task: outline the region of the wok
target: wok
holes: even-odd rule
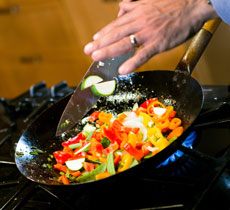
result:
[[[162,162],[178,149],[191,129],[194,122],[199,114],[203,104],[203,95],[202,88],[198,82],[190,76],[193,69],[215,30],[220,22],[219,19],[207,23],[194,38],[184,56],[178,65],[175,71],[150,71],[133,73],[126,75],[116,77],[118,85],[114,93],[110,96],[100,98],[96,105],[96,109],[104,107],[106,110],[118,113],[131,108],[135,102],[141,103],[149,98],[156,97],[166,105],[173,105],[182,121],[185,131],[180,137],[166,148],[154,156],[146,160],[134,167],[118,174],[109,177],[105,179],[83,183],[72,184],[69,186],[77,186],[88,185],[92,183],[98,183],[133,173],[139,174],[148,168],[153,168]],[[58,102],[48,109],[35,120],[25,131],[20,138],[17,144],[15,156],[15,161],[19,170],[24,176],[33,181],[41,184],[50,185],[61,185],[51,179],[60,175],[55,169],[42,167],[43,164],[48,162],[47,159],[54,151],[61,150],[61,138],[57,138],[55,135],[57,125],[63,111],[71,95],[69,95]],[[32,154],[35,148],[43,151],[35,155]],[[92,109],[88,114],[94,110]]]

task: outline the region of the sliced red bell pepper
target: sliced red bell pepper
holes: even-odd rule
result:
[[[98,119],[98,117],[100,113],[100,111],[95,111],[90,115],[89,120],[93,122]]]
[[[130,132],[132,132],[136,134],[139,130],[139,128],[133,128],[125,127],[120,121],[116,120],[115,119],[112,125],[112,131],[116,134],[123,132],[127,133],[128,134]]]
[[[80,152],[78,153],[76,154],[78,155],[74,155],[72,159],[77,159],[86,157],[87,153],[85,152]]]
[[[96,132],[96,130],[93,134],[92,138],[94,138],[98,141],[101,141],[103,137],[102,138],[101,132]]]
[[[121,155],[117,155],[116,157],[115,155],[114,162],[114,166],[116,167],[119,163],[121,159]]]
[[[115,140],[115,142],[110,144],[107,148],[102,150],[102,153],[106,155],[106,157],[109,153],[113,152],[112,153],[119,149],[119,145]]]
[[[104,127],[103,129],[103,133],[105,137],[107,137],[113,144],[114,140],[114,133],[112,132],[113,131]]]
[[[159,100],[156,98],[152,98],[148,100],[141,104],[140,107],[147,109],[148,106],[153,102]]]
[[[144,153],[140,150],[138,150],[131,145],[130,143],[126,143],[123,147],[127,152],[137,160],[140,160],[144,155]]]
[[[161,131],[163,133],[165,133],[171,130],[167,127],[165,129],[164,127]]]
[[[81,133],[78,134],[78,135],[62,143],[63,148],[64,147],[68,146],[72,144],[79,143],[80,140],[84,140],[87,138]]]
[[[57,163],[64,164],[68,159],[72,157],[69,153],[62,151],[55,151],[53,154],[57,162]]]
[[[141,149],[144,155],[144,156],[150,153],[151,152],[147,149],[150,145],[151,148],[152,146],[151,142],[147,141],[149,142],[144,142],[144,144],[143,144]]]
[[[177,112],[173,110],[170,114],[169,117],[170,121],[171,120],[176,116]]]
[[[103,132],[106,138],[107,137],[112,143],[117,142],[120,146],[120,143],[123,141],[114,133],[115,132],[109,129],[106,129],[104,126],[103,131]]]
[[[114,120],[112,124],[112,130],[115,131],[121,131],[124,126],[123,125],[120,121],[116,120]]]

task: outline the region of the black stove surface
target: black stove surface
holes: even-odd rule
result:
[[[65,82],[60,83],[48,89],[45,83],[43,82],[33,86],[26,92],[14,99],[1,99],[0,106],[0,207],[2,209],[103,209],[211,209],[230,209],[230,204],[229,200],[230,196],[230,123],[230,90],[229,86],[203,86],[204,90],[205,102],[200,116],[194,127],[197,136],[194,144],[193,149],[182,146],[178,149],[183,152],[183,156],[165,166],[147,170],[147,172],[141,176],[135,176],[135,174],[125,179],[120,179],[114,182],[101,186],[94,185],[90,187],[79,188],[74,186],[71,189],[67,188],[55,188],[37,184],[28,180],[22,176],[15,165],[14,158],[15,147],[20,136],[24,130],[41,112],[66,95],[71,93],[73,89],[67,86]]]

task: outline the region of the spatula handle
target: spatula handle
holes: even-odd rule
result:
[[[187,72],[190,76],[201,56],[208,44],[216,30],[221,22],[222,21],[218,18],[216,19],[214,19],[207,21],[195,36],[192,40],[187,50],[182,58],[176,68],[176,71],[182,71]]]

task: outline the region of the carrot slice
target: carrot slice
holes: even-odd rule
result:
[[[173,138],[174,137],[178,137],[182,134],[184,129],[182,128],[184,127],[181,126],[177,127],[170,132],[167,138],[169,140]]]
[[[54,168],[65,173],[68,171],[68,168],[64,165],[58,163],[54,165]]]
[[[81,175],[81,172],[79,171],[75,171],[77,172],[70,172],[71,175],[75,177],[77,177]]]
[[[66,185],[70,184],[69,180],[68,179],[65,174],[61,176],[63,177],[61,179],[64,185]]]
[[[105,173],[100,173],[95,176],[96,180],[102,179],[110,176],[109,172],[103,172]]]

